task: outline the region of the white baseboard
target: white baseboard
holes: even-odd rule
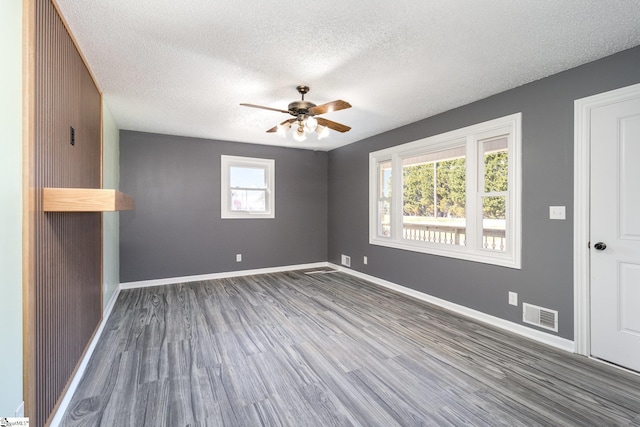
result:
[[[130,282],[121,283],[119,289],[129,289],[145,287],[158,286],[199,281],[236,277],[279,272],[306,269],[320,268],[329,266],[328,262],[319,262],[315,263],[303,264],[285,266],[273,267],[259,269],[245,270],[197,275],[169,278]]]
[[[67,389],[65,394],[58,407],[55,415],[50,423],[50,427],[55,427],[59,426],[73,396],[84,373],[91,357],[100,338],[106,323],[114,307],[121,289],[116,288],[104,311],[102,320],[76,371],[76,372]]]
[[[329,266],[346,273],[421,300],[447,309],[462,315],[517,334],[522,336],[551,346],[569,352],[575,352],[575,345],[573,341],[546,333],[493,316],[470,308],[444,300],[416,290],[412,289],[363,273],[344,267],[330,263]]]

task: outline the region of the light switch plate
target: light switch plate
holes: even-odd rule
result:
[[[566,218],[566,213],[565,206],[550,206],[549,209],[549,219],[565,220]]]
[[[518,294],[514,292],[509,292],[509,304],[517,306],[518,304]]]

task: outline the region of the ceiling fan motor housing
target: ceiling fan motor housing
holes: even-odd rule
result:
[[[288,106],[288,112],[292,115],[296,117],[302,115],[309,116],[313,115],[308,110],[316,106],[316,104],[310,102],[304,101],[293,101]]]

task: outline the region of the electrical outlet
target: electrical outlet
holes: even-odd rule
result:
[[[549,218],[552,219],[561,220],[565,220],[566,218],[566,211],[565,206],[550,206],[549,209]]]
[[[363,260],[364,265],[367,265],[368,263],[368,259],[366,255],[365,257],[364,255]]]
[[[350,256],[349,256],[342,254],[341,257],[341,264],[345,266],[350,267]]]
[[[509,304],[512,305],[517,306],[518,304],[518,294],[514,292],[509,292]]]
[[[241,262],[242,260],[242,254],[236,254],[236,262]]]

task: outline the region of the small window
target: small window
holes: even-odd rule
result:
[[[370,154],[370,243],[378,245],[516,268],[520,268],[521,202],[520,148],[521,144],[521,113],[375,152]]]
[[[222,155],[221,160],[221,218],[275,218],[275,212],[274,200],[275,200],[274,178],[275,160]]]

